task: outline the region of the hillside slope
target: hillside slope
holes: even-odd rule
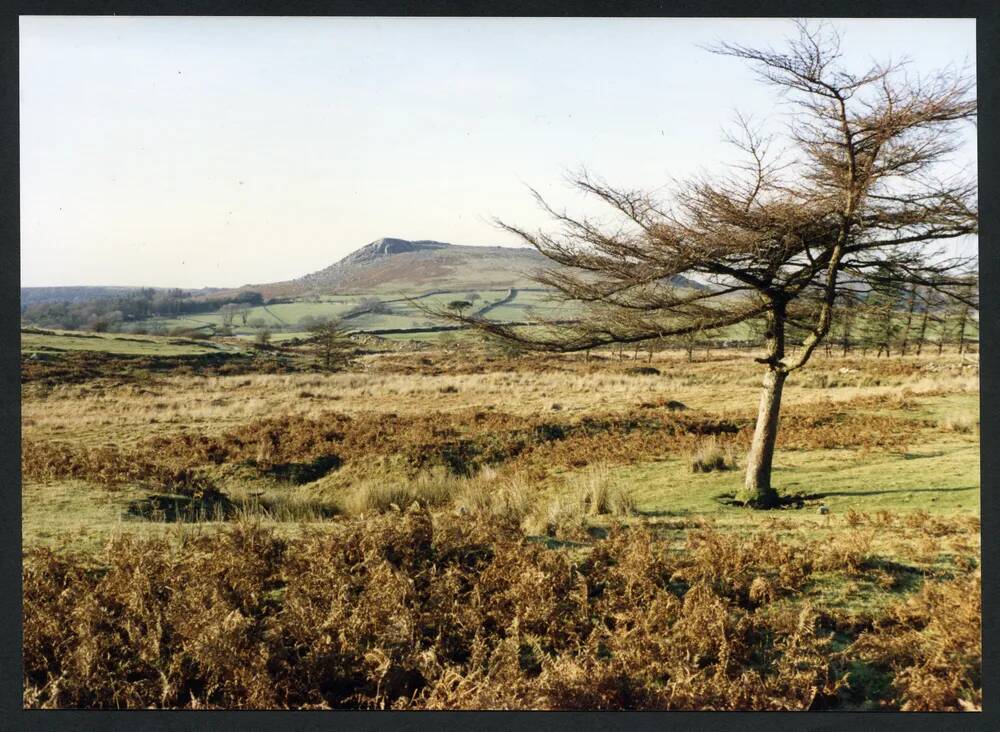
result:
[[[399,293],[415,294],[436,291],[454,292],[470,290],[517,288],[530,290],[540,287],[532,278],[540,270],[553,264],[533,248],[457,245],[428,240],[412,241],[394,238],[382,238],[366,245],[326,268],[289,281],[244,286],[240,288],[260,291],[267,297],[294,297],[311,294],[366,294]],[[700,287],[686,278],[677,278],[677,283],[683,286]]]
[[[260,291],[267,297],[293,297],[311,294],[346,294],[403,292],[410,293],[437,290],[473,290],[487,288],[533,287],[531,276],[548,261],[533,249],[492,246],[463,246],[434,241],[413,241],[391,238],[382,238],[366,245],[326,268],[289,281],[247,285],[242,288]]]

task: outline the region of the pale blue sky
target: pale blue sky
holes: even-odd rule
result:
[[[578,211],[590,210],[563,182],[563,171],[585,165],[602,179],[632,187],[656,187],[733,158],[721,135],[736,110],[780,120],[772,90],[755,81],[747,66],[734,59],[713,56],[697,46],[717,40],[778,44],[793,30],[787,21],[756,19],[126,18],[22,17],[20,39],[22,285],[230,286],[292,278],[321,268],[382,235],[466,244],[518,244],[489,221],[494,216],[534,228],[545,223],[524,185]],[[865,20],[838,21],[846,58],[862,65],[872,58],[910,56],[915,71],[975,63],[975,25],[973,20]],[[974,130],[957,162],[975,165]]]

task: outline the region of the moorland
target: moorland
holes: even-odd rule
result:
[[[459,334],[354,335],[351,359],[332,373],[318,368],[306,337],[255,345],[237,335],[209,338],[28,329],[22,335],[22,409],[25,703],[26,707],[701,709],[976,709],[981,705],[978,360],[968,347],[927,347],[920,356],[829,349],[787,384],[775,468],[783,507],[761,512],[735,503],[760,384],[750,348],[700,347],[562,355],[514,352]]]

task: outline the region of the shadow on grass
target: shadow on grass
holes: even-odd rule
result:
[[[746,508],[756,510],[774,510],[801,509],[805,507],[807,502],[816,503],[822,496],[815,494],[789,494],[779,495],[775,503],[766,507],[756,506],[737,499],[734,493],[723,493],[714,497],[715,501],[727,507]]]
[[[846,675],[847,685],[838,693],[841,703],[841,708],[846,711],[887,711],[881,704],[882,700],[890,698],[891,692],[891,687],[893,676],[889,669],[858,660],[851,660],[848,666]]]
[[[941,457],[947,454],[943,451],[931,451],[933,452],[921,453],[904,453],[902,456],[904,460],[916,460],[921,459]]]
[[[978,486],[971,486],[969,487],[941,488],[909,488],[891,489],[868,491],[832,491],[804,496],[806,500],[816,499],[816,500],[831,496],[864,496],[885,495],[907,493],[948,493],[961,492],[973,490],[978,490]]]
[[[288,502],[280,500],[271,500],[254,496],[248,500],[243,499],[233,500],[222,494],[200,497],[166,494],[157,494],[130,501],[123,514],[123,519],[167,523],[190,523],[232,521],[244,514],[291,521],[307,519],[328,519],[339,515],[339,510],[336,506],[319,503],[310,503],[302,507],[289,506]]]
[[[863,491],[851,491],[847,490],[810,493],[804,493],[784,494],[779,496],[777,504],[762,510],[799,509],[804,508],[808,505],[814,505],[829,497],[861,497],[885,495],[919,493],[952,493],[979,490],[977,485],[967,487],[941,488],[906,488]],[[723,505],[731,507],[749,507],[741,501],[737,500],[734,493],[724,493],[713,497],[717,502]]]
[[[343,460],[337,455],[323,455],[310,462],[291,462],[273,465],[265,469],[258,468],[264,474],[299,485],[317,480],[333,470],[341,468]]]
[[[527,537],[528,541],[542,544],[549,549],[561,549],[566,548],[570,549],[582,547],[588,547],[591,545],[586,541],[579,540],[561,539],[546,535],[532,535]],[[600,526],[586,526],[586,532],[590,540],[601,540],[605,539],[611,534],[608,528]]]
[[[219,494],[203,498],[197,498],[181,495],[158,494],[131,501],[122,515],[125,520],[140,520],[172,523],[176,522],[189,523],[228,520],[235,516],[237,506],[225,496]]]
[[[677,510],[655,509],[651,510],[636,510],[635,515],[640,517],[657,518],[681,518],[689,516],[694,512],[685,509]]]
[[[879,557],[871,557],[862,563],[862,570],[880,570],[891,574],[894,579],[894,584],[890,590],[895,593],[909,593],[915,591],[930,573],[926,570]]]
[[[548,549],[570,549],[590,546],[584,542],[560,539],[553,537],[541,535],[526,536],[528,542],[543,544]]]

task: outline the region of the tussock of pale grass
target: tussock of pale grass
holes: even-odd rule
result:
[[[573,540],[585,539],[587,535],[586,509],[579,494],[560,494],[537,503],[526,513],[521,522],[521,527],[527,535],[556,537],[560,539]]]
[[[355,486],[343,501],[345,511],[352,515],[386,512],[394,508],[404,509],[415,501],[425,506],[455,509],[463,514],[475,514],[500,518],[519,524],[537,503],[537,491],[522,474],[500,476],[497,471],[487,466],[471,477],[458,476],[441,466],[436,466],[422,472],[412,479],[369,479]]]
[[[253,518],[282,523],[313,523],[329,519],[340,513],[343,509],[335,504],[306,494],[276,494],[265,498],[259,497],[250,497],[234,501],[237,507],[236,520]]]
[[[519,525],[538,502],[538,491],[523,475],[515,474],[501,478],[495,470],[487,466],[472,478],[465,481],[454,499],[455,506],[461,511],[502,518]]]
[[[450,504],[462,489],[462,479],[452,474],[442,467],[437,467],[419,474],[415,479],[383,479],[375,478],[364,481],[354,487],[344,501],[344,510],[352,516],[382,513],[392,510],[403,510],[415,502],[432,507],[440,507]]]
[[[634,515],[636,511],[634,499],[629,490],[615,478],[611,469],[606,465],[598,464],[589,468],[583,474],[570,478],[568,490],[535,505],[525,513],[522,523],[524,530],[531,534],[552,536],[562,539],[578,540],[587,536],[587,517],[610,516],[621,518]]]
[[[602,515],[611,515],[617,517],[632,516],[635,512],[635,502],[631,494],[621,482],[615,478],[611,468],[606,465],[599,464],[587,470],[579,479],[580,502],[587,515],[595,516]]]
[[[737,451],[731,442],[724,443],[713,436],[699,441],[689,454],[689,460],[692,472],[697,473],[706,473],[716,471],[725,471],[737,469],[738,464]]]
[[[979,419],[972,415],[965,413],[959,413],[955,412],[944,416],[937,420],[937,427],[943,431],[964,434],[970,434],[979,430]]]

